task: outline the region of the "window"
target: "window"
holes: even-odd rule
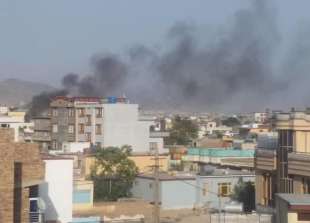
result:
[[[203,185],[203,196],[207,196],[208,192],[208,185],[209,184],[205,183]]]
[[[91,115],[88,115],[86,116],[87,120],[87,125],[91,125]]]
[[[89,142],[91,142],[91,133],[86,133],[86,140]]]
[[[79,117],[84,117],[85,115],[85,109],[84,108],[80,108],[79,107],[78,112]]]
[[[69,108],[68,111],[68,116],[70,117],[74,117],[74,109],[73,108]]]
[[[101,124],[96,124],[96,135],[101,135]]]
[[[300,212],[296,213],[298,214],[298,221],[301,221],[306,222],[310,221],[310,213],[308,212]]]
[[[53,124],[52,127],[52,131],[53,133],[57,133],[58,131],[58,125],[57,124]]]
[[[84,124],[79,124],[78,126],[78,130],[79,134],[84,134]]]
[[[52,111],[52,115],[53,117],[57,117],[58,116],[58,112],[57,108],[53,108]]]
[[[96,111],[96,117],[100,118],[101,116],[102,118],[102,108],[96,108],[95,113]]]
[[[157,148],[157,142],[151,142],[149,143],[150,149],[150,151],[155,151]]]
[[[101,142],[96,142],[96,146],[97,148],[101,148]]]
[[[68,128],[68,133],[74,133],[74,125],[69,125]]]
[[[225,197],[230,196],[231,192],[231,183],[218,183],[218,194],[223,197]]]
[[[310,179],[306,178],[302,178],[302,193],[305,194],[310,194]]]
[[[52,142],[52,149],[56,150],[57,148],[57,142],[58,141],[54,140]]]

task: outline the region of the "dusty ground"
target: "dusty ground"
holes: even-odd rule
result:
[[[105,216],[111,218],[119,217],[122,215],[130,216],[141,215],[145,215],[145,223],[149,223],[153,222],[152,219],[153,206],[146,202],[138,200],[132,201],[110,202],[104,202],[94,203],[94,207],[90,209],[76,210],[74,212],[74,217],[101,216],[101,217]],[[218,215],[213,213],[212,217],[204,210],[180,209],[182,210],[161,210],[161,222],[164,223],[213,223],[218,222]],[[259,223],[270,223],[269,217],[261,217],[260,222],[257,215],[226,215],[225,220],[223,219],[225,215],[222,215],[222,222],[239,223]]]
[[[110,202],[102,202],[94,203],[94,208],[86,209],[74,210],[73,216],[76,217],[99,216],[105,216],[111,218],[120,217],[118,216],[125,215],[127,216],[144,215],[146,223],[151,222],[153,210],[153,206],[146,202],[137,200],[138,201],[132,201]],[[161,218],[163,222],[182,222],[180,223],[187,222],[195,223],[201,222],[202,218],[207,219],[207,216],[204,217],[199,213],[190,209],[183,209],[179,210],[165,210],[161,211]],[[193,220],[186,220],[184,221],[182,220],[190,218]],[[195,218],[200,219],[200,220],[195,221]],[[203,222],[207,223],[209,221],[205,220]]]

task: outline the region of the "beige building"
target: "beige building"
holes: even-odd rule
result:
[[[41,222],[39,214],[31,209],[35,208],[32,202],[37,202],[39,195],[39,184],[44,183],[45,166],[41,158],[39,149],[37,145],[29,143],[18,143],[14,142],[14,129],[0,129],[0,198],[1,202],[0,209],[0,222],[7,223],[13,222],[16,223],[23,223],[34,222],[30,220],[34,218],[38,220],[37,222]]]
[[[274,118],[274,126],[278,133],[278,142],[274,149],[275,150],[270,149],[258,148],[256,152],[255,164],[256,174],[256,201],[258,206],[266,207],[275,205],[275,193],[310,194],[310,114],[303,112],[294,112],[296,111],[288,113],[278,113]]]
[[[150,172],[152,169],[152,165],[154,165],[154,156],[149,154],[144,154],[140,153],[142,154],[133,154],[128,158],[132,160],[133,160],[138,168],[139,172],[142,173]],[[93,167],[94,167],[96,159],[94,154],[86,154],[83,161],[83,173],[86,177],[90,175]],[[160,170],[163,171],[168,171],[169,160],[169,156],[170,155],[167,154],[163,155],[159,155],[159,160]]]

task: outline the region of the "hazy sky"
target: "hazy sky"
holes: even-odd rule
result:
[[[89,72],[89,59],[93,54],[104,52],[121,53],[135,44],[144,44],[155,47],[163,42],[168,29],[178,21],[189,21],[203,27],[217,26],[227,23],[236,10],[248,6],[249,0],[157,0],[153,1],[143,0],[53,0],[46,1],[34,0],[19,1],[15,0],[0,0],[0,79],[11,77],[50,83],[54,85],[58,84],[62,76],[70,72],[85,73]],[[274,0],[278,15],[278,22],[283,33],[288,33],[301,21],[310,21],[310,0]]]

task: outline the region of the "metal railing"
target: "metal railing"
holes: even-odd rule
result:
[[[45,222],[43,220],[43,213],[41,212],[29,212],[29,223],[41,223]]]

